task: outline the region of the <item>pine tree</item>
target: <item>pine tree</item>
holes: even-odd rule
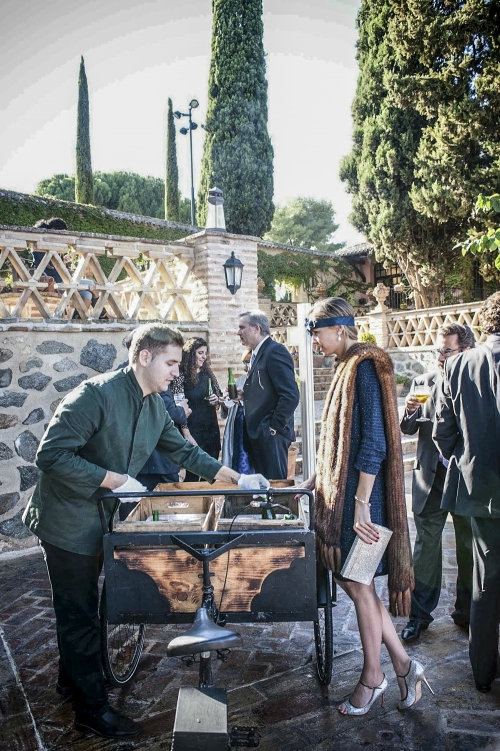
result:
[[[89,101],[87,80],[83,56],[82,55],[80,65],[78,85],[78,105],[77,128],[76,159],[76,175],[75,194],[77,203],[88,204],[92,204],[94,200],[93,191],[93,180],[91,160],[89,116]]]
[[[265,76],[265,58],[263,46],[262,0],[213,0],[212,53],[209,77],[206,131],[198,201],[197,221],[200,226],[205,226],[208,190],[215,185],[223,191],[227,231],[261,237],[270,227],[273,214],[273,150],[268,133],[267,84]]]
[[[180,222],[179,205],[178,171],[176,145],[176,137],[172,101],[169,97],[168,102],[167,125],[166,154],[166,168],[165,191],[165,220]]]
[[[284,206],[276,207],[271,227],[265,238],[280,243],[332,253],[344,246],[343,242],[335,243],[333,236],[339,226],[335,220],[335,211],[331,202],[324,200],[319,200],[309,197],[297,197],[289,200]]]

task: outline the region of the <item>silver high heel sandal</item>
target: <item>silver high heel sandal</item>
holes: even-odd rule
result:
[[[408,672],[405,676],[400,676],[396,674],[398,678],[404,679],[407,691],[407,694],[405,699],[398,702],[398,710],[405,710],[410,708],[420,700],[421,696],[421,683],[424,682],[433,696],[434,693],[424,674],[424,668],[421,663],[415,660],[411,660]]]
[[[366,705],[359,707],[352,705],[349,699],[343,702],[339,706],[338,710],[340,714],[359,716],[366,714],[369,711],[376,700],[381,696],[381,705],[383,708],[384,702],[384,693],[388,686],[388,682],[384,673],[382,682],[378,686],[374,687],[368,686],[360,681],[359,682],[361,685],[373,691],[372,697]],[[340,706],[343,706],[347,709],[346,713],[340,712]]]

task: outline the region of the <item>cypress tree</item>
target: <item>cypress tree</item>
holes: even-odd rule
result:
[[[92,204],[94,200],[93,193],[93,179],[91,161],[90,136],[89,111],[89,101],[87,80],[83,56],[82,55],[80,66],[78,84],[78,104],[77,127],[76,158],[76,172],[75,195],[77,203],[88,204]]]
[[[268,133],[267,82],[265,76],[265,59],[263,43],[262,0],[212,0],[213,17],[212,36],[212,53],[209,77],[206,134],[198,199],[197,221],[200,226],[205,226],[208,190],[216,185],[223,191],[227,230],[231,232],[261,236],[270,228],[274,210],[273,201],[273,150]]]
[[[178,176],[178,169],[176,147],[176,137],[172,101],[169,97],[168,102],[167,125],[166,154],[166,168],[165,191],[165,219],[178,222],[179,220],[179,199]]]

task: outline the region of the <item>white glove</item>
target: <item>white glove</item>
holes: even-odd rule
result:
[[[270,486],[270,482],[263,475],[259,474],[253,474],[249,475],[241,474],[238,483],[238,488],[245,490],[255,490],[268,489]]]
[[[118,495],[124,492],[147,492],[147,488],[141,484],[138,480],[127,475],[127,479],[125,483],[114,489],[113,492]],[[135,503],[139,500],[137,498],[129,497],[120,498],[121,503]]]

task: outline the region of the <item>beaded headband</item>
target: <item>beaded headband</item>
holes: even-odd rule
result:
[[[354,326],[355,324],[355,320],[353,316],[338,316],[336,317],[326,318],[314,320],[314,319],[305,318],[305,326],[311,336],[314,329],[325,327],[329,327],[337,325]]]

